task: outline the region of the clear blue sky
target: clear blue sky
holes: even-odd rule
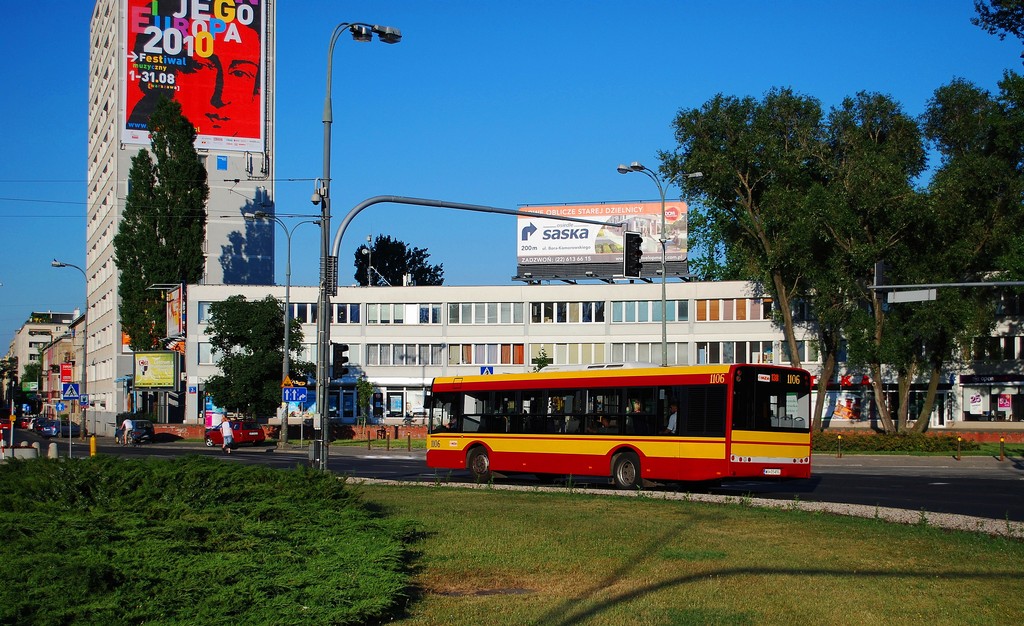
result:
[[[974,14],[971,0],[860,0],[853,2],[798,0],[707,2],[676,0],[514,0],[379,0],[375,2],[311,0],[278,2],[277,163],[276,199],[279,213],[313,213],[309,197],[322,168],[322,112],[328,39],[335,23],[358,21],[397,26],[405,37],[398,46],[340,40],[334,58],[333,186],[335,226],[349,208],[372,195],[404,195],[511,208],[524,204],[657,199],[657,190],[647,177],[617,175],[615,165],[635,159],[655,168],[657,151],[674,149],[671,121],[679,109],[698,107],[716,94],[760,97],[771,87],[791,87],[830,106],[861,90],[889,93],[913,115],[921,113],[935,89],[959,76],[992,91],[1006,68],[1021,72],[1020,42],[992,37],[968,21]],[[77,270],[50,268],[53,257],[84,267],[89,31],[92,2],[81,0],[40,8],[33,3],[15,2],[4,11],[9,27],[0,41],[5,93],[0,103],[4,129],[0,160],[0,353],[32,310],[69,311],[84,305],[84,284]],[[444,264],[446,284],[507,284],[515,271],[515,218],[444,210],[380,205],[363,212],[347,231],[340,259],[341,284],[351,284],[353,251],[370,234],[386,234],[431,252],[430,262]],[[319,249],[316,227],[303,225],[293,239],[293,285],[316,284]],[[284,281],[284,236],[278,242],[277,280]]]

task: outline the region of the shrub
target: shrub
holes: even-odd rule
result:
[[[41,459],[9,462],[0,466],[0,536],[4,536],[4,557],[0,562],[0,623],[94,624],[184,623],[223,624],[350,624],[392,619],[406,591],[404,525],[373,513],[351,489],[332,475],[305,469],[287,471],[230,463],[196,456],[173,460],[137,460],[100,456],[75,461]]]
[[[823,432],[812,433],[812,450],[822,452],[836,452],[839,445],[838,437],[842,435],[842,450],[862,452],[902,452],[906,453],[953,452],[957,451],[957,436],[950,434],[941,434],[929,435],[914,432],[892,433],[858,432]],[[960,443],[960,450],[976,450],[980,447],[977,442],[963,439]]]

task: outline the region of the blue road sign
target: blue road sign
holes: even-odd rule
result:
[[[59,412],[64,411],[65,407],[64,403],[62,402],[59,402],[55,403],[55,410]]]
[[[74,400],[79,399],[80,396],[78,383],[62,383],[62,399],[69,400]]]
[[[308,393],[306,387],[284,387],[282,390],[282,402],[296,402],[303,403],[307,401]]]
[[[494,374],[494,370],[493,366],[481,366],[480,369],[480,374],[483,375],[492,375]]]
[[[90,400],[88,394],[81,394],[81,395],[79,399],[79,405],[83,407],[88,407],[90,403]]]

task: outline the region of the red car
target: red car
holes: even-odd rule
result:
[[[260,425],[256,422],[251,420],[239,421],[231,421],[233,445],[237,445],[245,443],[250,443],[254,446],[260,445],[266,441],[266,434]],[[219,446],[223,446],[223,437],[219,427],[205,429],[205,443],[207,447]]]

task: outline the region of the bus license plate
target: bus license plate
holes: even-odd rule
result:
[[[763,470],[763,474],[767,476],[777,476],[781,475],[781,469],[775,468],[767,468]]]

